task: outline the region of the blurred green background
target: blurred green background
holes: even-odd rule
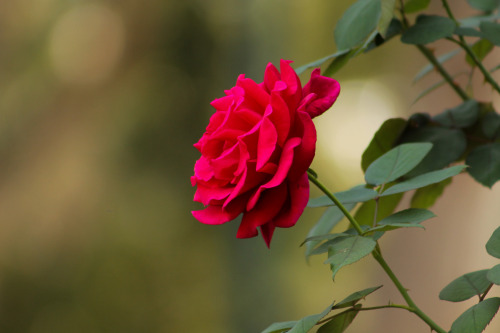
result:
[[[322,264],[323,258],[313,258],[308,266],[299,245],[321,212],[308,210],[295,228],[277,230],[269,251],[261,238],[236,240],[236,223],[215,227],[203,225],[193,219],[189,211],[202,208],[191,201],[194,191],[189,181],[198,152],[191,146],[201,135],[212,112],[209,102],[232,86],[240,72],[260,82],[266,64],[284,58],[301,65],[334,52],[333,27],[350,2],[282,0],[145,1],[17,0],[0,3],[0,332],[59,333],[78,332],[259,332],[273,322],[292,320],[322,311],[333,299],[339,300],[354,291],[383,283],[387,286],[368,300],[374,304],[400,301],[389,282],[369,258],[347,268],[332,283],[328,267]],[[335,107],[316,121],[320,137],[314,167],[333,189],[341,190],[361,182],[360,155],[378,126],[387,118],[423,111],[437,113],[460,102],[445,87],[412,107],[414,96],[437,77],[412,87],[411,78],[426,61],[414,50],[395,42],[354,60],[336,76],[344,89]],[[484,244],[498,223],[500,191],[498,185],[491,191],[474,184],[467,176],[460,176],[453,186],[455,194],[442,199],[435,210],[442,218],[431,221],[426,231],[401,231],[387,237],[382,244],[395,271],[405,280],[419,304],[447,328],[468,304],[445,304],[436,300],[438,291],[462,273],[494,265],[484,250]],[[361,314],[350,330],[354,332],[422,332],[428,329],[408,313],[389,311]],[[477,78],[477,94],[488,99],[492,93]],[[459,15],[466,13],[465,1],[455,3]],[[461,60],[449,66],[462,66]],[[437,3],[431,9],[441,11]]]

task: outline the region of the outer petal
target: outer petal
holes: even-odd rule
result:
[[[289,184],[290,200],[289,204],[288,209],[283,209],[277,217],[273,220],[275,226],[279,227],[286,228],[294,226],[302,214],[306,206],[309,199],[309,183],[307,173],[304,173],[300,178],[297,183]]]
[[[288,106],[280,95],[276,90],[271,93],[271,101],[272,111],[269,115],[269,119],[272,121],[276,128],[278,135],[278,143],[282,148],[288,136],[290,131],[291,122],[290,111],[288,108]]]
[[[279,72],[276,68],[272,63],[269,63],[266,68],[264,76],[264,84],[265,88],[269,93],[273,90],[275,85],[277,81],[281,80],[281,76]]]
[[[270,248],[270,244],[274,231],[276,227],[275,227],[274,223],[270,222],[265,224],[260,227],[262,236],[268,248]]]
[[[302,98],[302,86],[299,78],[294,70],[289,64],[293,61],[281,60],[280,63],[281,75],[281,79],[285,82],[287,86],[286,95],[287,99],[286,100],[290,108],[290,109],[294,110],[298,107],[299,103]]]
[[[262,111],[269,102],[270,95],[260,86],[256,82],[251,79],[245,78],[239,78],[237,82],[238,86],[243,88],[245,92],[244,97],[245,95],[245,102],[250,102],[249,99],[256,102],[261,108]]]
[[[284,182],[292,165],[294,158],[294,150],[301,142],[299,138],[293,138],[286,143],[280,158],[280,160],[277,171],[270,180],[266,183],[260,186],[257,190],[251,197],[247,205],[247,210],[251,210],[256,204],[259,199],[261,194],[265,189],[269,189],[278,186]]]
[[[258,144],[257,149],[257,163],[256,167],[258,172],[269,161],[275,150],[277,142],[278,134],[274,125],[267,117],[263,117],[259,132]]]
[[[305,173],[311,164],[315,154],[315,148],[317,139],[316,130],[313,122],[308,114],[304,112],[298,111],[297,114],[297,119],[295,133],[302,132],[300,133],[301,139],[301,145],[296,148],[293,162],[289,174],[289,178],[291,181],[295,181]]]
[[[316,69],[312,72],[310,81],[304,86],[303,94],[306,98],[310,94],[316,94],[315,98],[312,100],[307,100],[307,105],[301,105],[300,108],[305,108],[305,111],[313,118],[323,113],[331,107],[337,98],[340,92],[340,84],[334,79],[320,75],[320,69]]]
[[[208,205],[213,202],[217,202],[224,199],[228,197],[233,190],[233,188],[229,187],[219,187],[221,186],[213,187],[209,187],[202,184],[198,184],[198,186],[194,196],[194,201],[200,202],[204,205]]]
[[[193,211],[191,212],[194,217],[200,222],[205,224],[216,225],[225,223],[230,221],[234,219],[243,212],[245,203],[248,198],[247,194],[238,198],[225,208],[221,206],[217,205],[211,205],[204,209],[205,210]]]
[[[275,188],[265,191],[258,203],[253,209],[244,213],[240,226],[237,233],[237,238],[249,238],[257,235],[257,228],[268,223],[281,211],[282,207],[286,200],[288,195],[287,184],[283,184]]]

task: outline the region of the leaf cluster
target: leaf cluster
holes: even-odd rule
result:
[[[424,188],[441,183],[458,174],[464,169],[465,165],[458,165],[443,169],[431,171],[419,174],[413,177],[408,177],[426,158],[433,148],[433,143],[406,143],[389,150],[370,163],[365,170],[365,183],[334,195],[348,210],[352,210],[358,202],[363,204],[356,214],[358,222],[362,224],[363,231],[360,235],[351,228],[341,233],[329,233],[341,219],[343,215],[333,201],[327,196],[310,199],[308,207],[327,207],[324,214],[310,231],[305,241],[306,247],[306,256],[327,253],[328,257],[325,263],[331,265],[332,279],[341,268],[360,260],[371,253],[377,247],[377,241],[385,232],[408,227],[424,228],[420,223],[436,215],[424,208],[409,208],[393,214],[396,205],[392,204],[381,206],[381,201],[387,199],[392,200],[397,203],[404,192]],[[374,211],[366,212],[360,210],[368,204],[374,205]],[[379,205],[387,210],[382,214],[378,211]]]
[[[474,296],[478,297],[479,302],[468,309],[457,318],[453,323],[451,328],[451,332],[456,333],[479,333],[483,331],[495,315],[500,307],[500,297],[485,298],[493,285],[500,285],[500,263],[491,268],[480,270],[465,274],[454,280],[441,290],[439,297],[440,299],[452,302],[459,302],[467,300]],[[500,226],[494,232],[486,244],[486,249],[489,254],[494,257],[500,259]]]
[[[452,181],[452,177],[466,170],[471,177],[484,186],[491,187],[500,179],[500,117],[490,102],[483,102],[473,98],[470,86],[462,88],[454,78],[467,73],[470,81],[475,72],[480,71],[486,83],[500,93],[500,87],[489,74],[500,68],[500,63],[488,70],[481,63],[500,42],[500,0],[466,0],[479,14],[457,20],[453,15],[446,1],[442,1],[448,16],[421,13],[430,5],[430,0],[357,0],[344,12],[333,33],[337,52],[295,69],[298,74],[311,68],[326,65],[322,75],[332,76],[353,58],[376,49],[398,37],[402,43],[415,46],[430,62],[415,75],[415,83],[435,70],[442,78],[420,93],[416,101],[447,83],[463,101],[436,114],[436,109],[414,114],[407,119],[397,118],[389,119],[383,123],[362,155],[361,166],[365,176],[364,183],[333,195],[343,207],[338,207],[330,195],[310,199],[307,206],[325,208],[323,215],[311,229],[304,242],[306,259],[313,255],[326,254],[325,264],[330,266],[333,280],[341,269],[371,254],[380,255],[378,241],[385,233],[402,228],[424,228],[423,222],[435,216],[429,209]],[[440,299],[457,302],[478,296],[480,302],[463,313],[452,325],[451,332],[481,332],[489,323],[500,307],[500,297],[485,298],[491,287],[500,283],[500,264],[491,268],[465,274],[452,282],[440,292]],[[369,310],[358,301],[379,288],[375,287],[356,292],[339,303],[333,303],[321,313],[305,317],[300,320],[273,324],[261,333],[292,332],[307,332],[317,325],[320,333],[344,332],[360,311]],[[500,259],[500,228],[498,228],[485,246],[490,255]],[[459,47],[443,54],[438,54],[426,45],[439,41],[453,43]],[[459,72],[449,73],[445,67],[447,61],[461,55],[466,65]],[[344,216],[349,217],[355,227],[332,233]],[[396,212],[403,195],[411,191],[410,207]],[[416,307],[392,306],[403,308],[416,313]],[[317,179],[317,174],[310,170],[309,175]],[[325,317],[332,311],[336,312],[329,317]]]
[[[353,293],[338,303],[333,303],[320,313],[315,315],[311,315],[303,318],[297,321],[292,321],[275,323],[266,328],[262,333],[278,333],[282,332],[295,333],[305,333],[317,325],[321,325],[316,332],[321,333],[340,333],[345,331],[363,307],[359,302],[367,296],[383,286],[378,286],[358,291]],[[337,313],[327,318],[324,317],[334,310]]]

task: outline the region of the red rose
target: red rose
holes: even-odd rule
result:
[[[267,66],[264,76],[264,82],[259,84],[241,74],[238,78],[235,87],[225,91],[226,96],[215,100],[210,104],[217,110],[212,116],[204,134],[194,146],[201,152],[201,158],[195,163],[194,174],[191,178],[192,186],[198,186],[193,200],[203,203],[207,208],[192,213],[200,222],[213,225],[226,223],[243,214],[237,234],[238,238],[256,237],[259,226],[265,242],[269,246],[275,227],[287,228],[295,225],[307,204],[309,196],[309,186],[307,172],[315,154],[316,132],[312,119],[327,110],[335,101],[340,91],[340,84],[333,79],[321,76],[318,68],[312,72],[310,81],[303,87],[297,75],[290,65],[291,61],[280,60],[281,74],[271,63]]]

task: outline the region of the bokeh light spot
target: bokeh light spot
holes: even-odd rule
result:
[[[123,52],[125,40],[125,30],[123,21],[119,14],[103,5],[95,4],[86,4],[75,7],[61,16],[56,23],[50,36],[49,49],[50,59],[56,74],[60,79],[66,82],[86,84],[99,83],[108,78],[119,61]]]
[[[358,181],[363,179],[360,163],[360,157],[381,124],[387,119],[397,115],[398,98],[382,81],[366,80],[352,80],[341,82],[342,89],[338,99],[332,108],[321,116],[315,119],[318,135],[318,148],[317,157],[323,157],[330,171],[332,166],[338,169],[337,174],[341,174],[343,179],[351,179],[349,183]],[[319,168],[323,167],[320,162]]]

